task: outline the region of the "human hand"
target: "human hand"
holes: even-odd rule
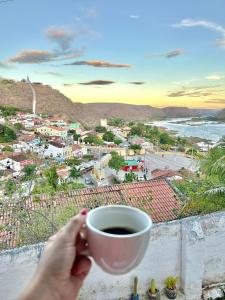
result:
[[[46,246],[33,279],[28,288],[19,299],[22,300],[67,300],[75,300],[77,296],[85,278],[89,272],[91,265],[91,260],[83,253],[87,253],[88,249],[86,240],[82,238],[81,232],[86,231],[83,227],[86,218],[87,210],[83,209],[80,214],[71,219],[69,223],[63,227],[60,231],[50,238]]]

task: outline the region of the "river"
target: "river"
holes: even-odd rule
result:
[[[208,121],[190,122],[191,118],[176,118],[167,120],[159,121],[154,121],[147,124],[151,125],[165,128],[169,130],[175,131],[177,132],[176,136],[189,137],[196,137],[204,139],[210,140],[214,143],[218,142],[224,135],[225,137],[225,123],[221,123],[213,121]],[[179,121],[184,121],[186,122],[181,124],[176,122],[181,122]]]

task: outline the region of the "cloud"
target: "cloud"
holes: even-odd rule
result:
[[[84,54],[84,47],[78,48],[73,48],[73,43],[78,36],[87,35],[93,34],[86,28],[77,27],[79,28],[50,26],[52,27],[48,28],[45,34],[48,40],[56,45],[55,49],[51,51],[42,50],[36,49],[30,50],[26,49],[21,51],[13,57],[9,57],[9,62],[17,63],[30,64],[34,64],[60,60],[66,60],[75,58],[80,57]]]
[[[169,59],[171,58],[175,58],[175,57],[183,55],[186,52],[182,49],[176,49],[174,50],[162,53],[154,54],[147,55],[146,57],[151,58],[160,57],[164,57]]]
[[[88,11],[85,12],[85,16],[86,18],[95,19],[98,17],[98,13],[96,9],[94,8],[90,8],[86,10]]]
[[[70,87],[75,85],[75,83],[64,83],[63,86],[66,87]]]
[[[93,81],[85,82],[81,82],[78,84],[83,85],[109,85],[115,83],[114,81],[102,80],[95,80]]]
[[[12,69],[15,68],[11,65],[5,62],[1,62],[0,60],[0,69]]]
[[[164,54],[165,57],[167,58],[171,58],[182,55],[184,54],[184,50],[180,49],[176,49],[176,50],[171,51]]]
[[[75,37],[75,32],[72,30],[68,28],[62,27],[57,27],[51,26],[53,27],[48,28],[46,32],[46,36],[50,41],[55,42],[62,51],[63,51],[67,50],[71,48],[71,45]]]
[[[188,96],[191,97],[203,97],[215,95],[219,92],[221,91],[218,89],[219,85],[215,85],[213,86],[208,86],[190,87],[186,88],[184,87],[181,89],[177,91],[175,91],[169,92],[167,96],[172,98]]]
[[[95,61],[79,61],[71,63],[65,64],[65,65],[82,66],[89,66],[101,68],[129,68],[132,66],[128,64],[117,64],[109,62],[97,60]]]
[[[140,19],[140,16],[138,15],[129,15],[129,18],[134,19]]]
[[[210,103],[215,104],[215,103],[220,104],[225,104],[225,99],[214,99],[210,100],[203,101],[206,103]]]
[[[172,25],[172,26],[176,28],[191,27],[201,27],[214,30],[215,31],[222,33],[224,36],[225,34],[225,29],[224,27],[213,22],[208,21],[204,20],[199,20],[187,19],[183,19],[180,23]]]
[[[223,39],[217,39],[215,42],[215,43],[217,46],[221,46],[224,47],[225,45],[225,38],[221,38]]]
[[[9,61],[15,63],[23,63],[27,64],[40,63],[51,61],[55,59],[56,58],[56,54],[48,51],[40,50],[22,50],[20,53],[15,56],[10,58]]]
[[[46,72],[42,72],[36,71],[34,73],[38,74],[47,75],[59,77],[65,76],[64,75],[58,72],[50,71]]]
[[[137,85],[142,85],[146,83],[142,81],[135,81],[133,82],[129,82],[130,84]]]
[[[184,19],[179,23],[177,24],[173,24],[172,27],[179,28],[183,28],[188,27],[186,28],[196,27],[200,27],[212,30],[218,33],[222,34],[223,38],[219,39],[216,40],[215,43],[217,46],[221,46],[224,47],[225,45],[225,27],[222,26],[216,23],[204,20],[203,20]]]
[[[220,75],[215,75],[217,74],[213,75],[206,76],[206,79],[211,80],[220,80],[224,78],[224,76]]]

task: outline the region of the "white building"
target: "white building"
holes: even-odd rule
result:
[[[72,155],[72,147],[70,146],[66,146],[66,145],[54,142],[50,142],[47,149],[44,152],[44,157],[53,158],[61,158],[66,159],[71,157]]]
[[[107,127],[108,126],[107,119],[101,119],[100,122],[100,126],[105,127]]]

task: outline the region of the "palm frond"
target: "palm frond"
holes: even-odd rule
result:
[[[225,174],[225,155],[224,155],[218,159],[211,165],[210,170],[210,175],[212,175],[216,173],[219,173],[219,171],[221,175]]]
[[[206,191],[207,192],[203,193],[209,196],[220,196],[224,194],[225,196],[225,186],[218,186],[220,187],[216,187]]]

